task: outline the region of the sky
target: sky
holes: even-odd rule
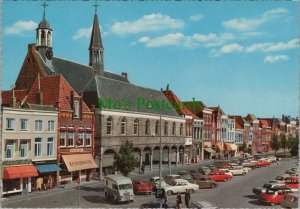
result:
[[[290,1],[190,1],[99,1],[98,12],[104,49],[104,64],[107,71],[118,73],[127,72],[130,82],[136,85],[159,90],[169,84],[171,90],[183,101],[195,99],[203,101],[207,106],[220,106],[226,114],[246,116],[249,112],[259,117],[279,117],[283,114],[290,115],[294,117],[298,116],[298,45],[298,2]],[[7,90],[15,82],[27,52],[27,45],[36,41],[35,30],[43,15],[42,1],[3,1],[2,6],[2,79],[1,90]],[[93,19],[95,11],[93,5],[95,1],[46,1],[49,5],[46,9],[46,17],[53,31],[53,50],[54,56],[63,58],[84,64],[88,64],[88,50]]]

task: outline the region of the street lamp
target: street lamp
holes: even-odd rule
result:
[[[159,165],[159,189],[163,189],[161,188],[162,176],[162,145],[161,130],[161,108],[159,112],[160,117],[159,124],[159,128],[160,144],[160,150]],[[154,95],[150,95],[149,98],[150,101],[151,99],[156,103],[157,103],[156,99],[152,96]]]

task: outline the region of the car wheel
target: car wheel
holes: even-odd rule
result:
[[[169,190],[168,192],[167,190],[167,195],[169,196],[173,194],[173,192]]]
[[[227,182],[229,180],[226,178],[224,178],[224,182]]]
[[[195,190],[191,189],[189,191],[190,195],[192,193],[194,193],[194,191]]]

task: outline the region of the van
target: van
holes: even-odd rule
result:
[[[105,199],[111,201],[115,203],[120,202],[130,202],[134,201],[135,196],[134,195],[132,181],[131,179],[121,175],[109,175],[104,178],[104,187]]]

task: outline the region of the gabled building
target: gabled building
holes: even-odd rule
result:
[[[255,153],[262,149],[261,131],[259,126],[260,122],[259,121],[256,117],[256,116],[252,114],[248,114],[245,118],[246,121],[251,125],[250,130],[250,138],[252,134],[252,152],[253,153]]]
[[[219,107],[210,107],[208,108],[213,110],[212,115],[212,138],[211,143],[212,141],[212,147],[215,151],[219,153],[223,153],[224,149],[224,145],[222,143],[222,139],[221,135],[222,131],[222,116],[225,115],[225,114],[222,109],[218,106]]]

